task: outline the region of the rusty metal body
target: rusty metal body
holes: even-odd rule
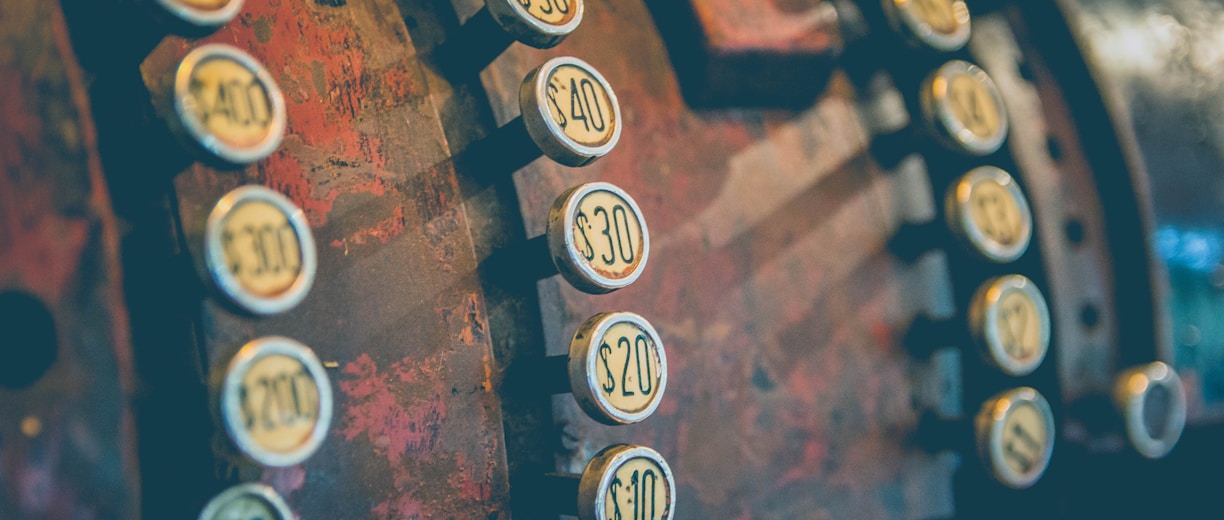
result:
[[[0,391],[3,518],[191,518],[219,491],[238,482],[265,482],[302,518],[554,518],[558,495],[537,486],[546,472],[578,473],[595,453],[614,443],[638,443],[660,451],[676,474],[678,518],[931,518],[1089,514],[1128,473],[1135,490],[1185,466],[1154,466],[1126,457],[1116,431],[1100,428],[1093,406],[1118,369],[1159,355],[1161,276],[1137,230],[1151,227],[1142,177],[1116,174],[1136,171],[1133,142],[1110,131],[1111,104],[1102,102],[1055,6],[993,1],[976,8],[973,40],[956,56],[989,69],[1013,118],[1006,149],[986,159],[1013,171],[1033,205],[1036,239],[1018,266],[980,266],[953,249],[907,262],[889,248],[908,225],[939,220],[946,182],[974,163],[917,138],[905,142],[899,160],[875,147],[890,134],[922,124],[911,120],[921,74],[948,56],[890,56],[882,26],[844,36],[835,2],[726,0],[658,2],[587,1],[582,27],[549,51],[514,45],[479,74],[457,73],[434,52],[482,5],[478,0],[337,0],[248,2],[235,20],[199,39],[138,30],[112,44],[90,1],[0,7],[0,33],[16,51],[1,56],[6,99],[0,141],[0,293],[27,291],[46,304],[59,327],[59,358],[47,376],[25,390]],[[211,415],[208,383],[243,343],[267,335],[286,335],[311,347],[327,369],[336,398],[334,419],[321,449],[304,463],[263,469],[235,454]],[[261,184],[285,195],[305,212],[319,249],[318,277],[301,306],[267,319],[242,314],[216,295],[201,264],[205,222],[217,199],[243,184]],[[285,95],[289,128],[277,152],[245,168],[214,166],[184,153],[156,112],[181,57],[204,43],[228,43],[261,60]],[[548,355],[566,354],[572,333],[588,316],[609,310],[640,313],[656,327],[667,347],[668,392],[653,416],[635,425],[606,426],[589,419],[570,395],[551,396],[516,384],[516,372]],[[615,151],[581,170],[541,159],[512,174],[496,172],[497,157],[470,157],[497,128],[518,117],[520,80],[545,59],[566,54],[588,61],[608,79],[620,101],[624,131]],[[604,296],[585,294],[555,277],[534,280],[536,266],[500,265],[501,253],[543,232],[553,199],[572,186],[609,181],[633,195],[653,234],[649,266],[632,286]],[[964,335],[938,345],[911,332],[922,319],[963,320],[978,280],[1023,268],[1046,292],[1054,322],[1052,354],[1035,374],[1014,380],[991,372]],[[977,462],[968,421],[988,395],[1019,384],[1041,387],[1061,424],[1052,469],[1033,489],[1013,492],[992,481]],[[40,433],[17,430],[30,414],[43,414]],[[946,435],[932,435],[930,420],[954,422]],[[1221,453],[1193,444],[1203,465]],[[29,490],[46,481],[53,492]]]

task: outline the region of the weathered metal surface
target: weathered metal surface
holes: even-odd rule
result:
[[[140,489],[135,457],[136,440],[129,401],[134,388],[127,319],[120,283],[117,230],[99,160],[97,142],[82,72],[75,58],[59,2],[7,2],[0,6],[0,165],[0,350],[4,355],[0,389],[0,518],[131,518],[137,513]]]
[[[833,69],[836,56],[841,52],[843,40],[839,27],[839,14],[829,0],[798,0],[751,2],[736,0],[683,0],[668,2],[647,2],[663,38],[686,101],[696,106],[757,107],[803,106],[817,98]]]
[[[236,315],[209,297],[198,304],[196,316],[206,372],[215,370],[247,340],[269,334],[287,335],[312,347],[322,360],[337,367],[329,371],[336,397],[333,426],[320,451],[300,465],[278,470],[228,464],[223,457],[217,470],[224,480],[260,480],[275,487],[302,518],[498,518],[504,515],[507,486],[500,408],[494,391],[487,325],[465,213],[447,157],[447,144],[402,18],[390,2],[249,2],[237,20],[201,41],[165,40],[141,67],[151,91],[161,91],[181,56],[205,41],[236,45],[261,60],[284,92],[288,108],[288,132],[278,152],[243,171],[219,171],[196,163],[174,177],[176,201],[186,249],[193,258],[199,258],[204,220],[219,196],[244,183],[259,183],[285,194],[305,211],[320,249],[317,281],[303,304],[283,315],[264,320]]]
[[[0,275],[0,293],[15,286],[44,300],[54,315],[106,368],[81,378],[65,345],[47,378],[0,404],[3,508],[55,507],[75,510],[0,509],[0,516],[63,516],[92,508],[99,517],[135,518],[137,480],[125,415],[125,318],[118,291],[113,239],[85,97],[93,101],[118,216],[126,222],[123,250],[140,392],[136,399],[145,518],[191,518],[207,499],[231,482],[262,481],[275,487],[302,518],[539,518],[565,497],[530,486],[547,471],[578,472],[596,451],[612,443],[635,442],[660,450],[677,474],[679,518],[946,518],[1028,514],[1086,517],[1134,472],[1153,468],[1122,456],[1118,435],[1076,422],[1079,402],[1090,402],[1153,326],[1142,306],[1118,299],[1126,290],[1115,206],[1128,183],[1108,183],[1108,149],[1091,136],[1105,127],[1103,113],[1085,116],[1058,76],[1077,64],[1035,54],[1055,27],[1024,28],[1042,9],[998,11],[1002,3],[975,4],[977,37],[959,57],[976,59],[996,77],[1014,119],[1008,151],[992,158],[1021,177],[1035,211],[1039,248],[1014,267],[1039,273],[1055,317],[1055,350],[1037,374],[1016,381],[990,372],[969,345],[955,338],[928,359],[908,349],[906,333],[917,316],[963,320],[967,298],[981,275],[1012,267],[968,265],[956,252],[903,263],[886,246],[903,224],[939,218],[940,190],[969,161],[931,150],[927,161],[878,162],[873,135],[906,125],[905,103],[916,95],[870,79],[876,68],[901,65],[902,57],[838,73],[831,61],[839,45],[829,2],[725,0],[674,2],[587,1],[585,22],[565,44],[546,52],[515,45],[478,77],[446,72],[430,53],[482,4],[479,0],[366,0],[299,2],[249,2],[238,19],[202,40],[166,39],[134,70],[146,34],[131,35],[117,57],[100,52],[106,39],[87,15],[68,20],[93,57],[96,81],[86,97],[54,6],[0,7],[0,35],[19,44],[0,52],[5,90],[44,99],[6,96],[4,124],[16,130],[0,137]],[[275,333],[309,344],[328,367],[338,406],[328,438],[312,459],[287,469],[260,469],[234,456],[208,414],[207,380],[242,344]],[[163,91],[178,60],[192,48],[212,41],[233,44],[263,61],[286,95],[290,129],[278,153],[243,170],[222,170],[189,161],[145,109]],[[305,303],[283,315],[264,319],[237,314],[211,294],[199,265],[204,219],[222,194],[251,182],[285,193],[306,212],[320,249],[318,278]],[[618,149],[586,169],[569,169],[542,158],[511,176],[475,168],[461,154],[518,114],[518,84],[529,70],[557,54],[582,57],[607,77],[621,101],[625,129]],[[660,331],[671,367],[667,394],[654,417],[632,426],[606,427],[587,417],[569,395],[546,396],[515,383],[514,371],[547,354],[563,354],[576,327],[596,311],[639,312]],[[569,187],[595,180],[615,182],[639,202],[653,236],[650,262],[635,286],[605,296],[587,296],[554,276],[538,283],[515,275],[538,267],[497,265],[498,253],[542,232],[552,200]],[[1051,476],[1034,491],[1013,493],[988,482],[967,437],[929,438],[923,418],[966,419],[992,389],[1021,383],[1044,388],[1062,427]],[[19,457],[66,456],[36,444],[58,439],[55,426],[84,417],[103,427],[111,458],[51,478],[62,487],[43,494]],[[60,423],[43,418],[40,436],[14,430],[49,390],[78,389]],[[939,56],[924,56],[893,72],[893,85],[904,90]],[[30,150],[63,178],[30,176]],[[101,468],[123,476],[84,486],[83,468]],[[1186,459],[1124,487],[1137,493]],[[867,33],[861,45],[895,40]]]

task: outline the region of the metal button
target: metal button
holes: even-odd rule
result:
[[[581,185],[568,190],[556,199],[550,211],[546,231],[549,253],[559,273],[572,285],[582,291],[594,294],[608,293],[628,286],[638,279],[646,264],[650,249],[649,233],[645,221],[637,204],[627,193],[610,183],[596,182]]]
[[[957,237],[972,250],[988,260],[998,263],[1014,262],[1026,252],[1031,241],[1033,230],[1032,215],[1025,197],[1015,180],[1006,172],[994,166],[984,166],[975,169],[966,174],[950,187],[945,202],[947,223]]]
[[[1048,306],[1041,292],[1031,280],[1021,275],[1009,275],[990,280],[978,289],[972,301],[969,316],[971,333],[988,361],[1009,375],[1020,376],[1031,373],[1040,365],[1047,353],[1051,334],[1051,323]]]
[[[271,315],[286,311],[302,301],[312,287],[317,267],[317,255],[312,234],[303,212],[284,196],[262,186],[252,185],[238,188],[225,195],[213,209],[206,223],[204,253],[208,270],[215,285],[221,293],[242,310],[260,315]]]
[[[280,467],[298,464],[312,455],[324,440],[331,420],[333,403],[330,382],[319,361],[311,349],[291,339],[282,337],[266,337],[249,342],[232,358],[216,388],[221,418],[224,428],[235,447],[254,462],[266,466]]]
[[[587,465],[580,477],[577,516],[582,520],[615,520],[619,519],[666,520],[673,518],[673,505],[675,501],[675,481],[670,467],[659,453],[647,447],[628,445],[613,445],[597,453]]]
[[[559,163],[569,166],[584,166],[605,155],[615,147],[621,134],[621,116],[617,99],[610,85],[596,69],[584,61],[573,57],[557,57],[549,60],[528,74],[521,85],[519,97],[523,123],[532,140],[543,153]]]
[[[1021,387],[998,394],[983,405],[975,420],[975,429],[979,451],[984,463],[995,478],[1006,486],[1017,489],[1029,488],[1043,475],[1051,459],[1055,436],[1054,418],[1048,403],[1040,393],[1029,387]]]
[[[570,386],[577,402],[588,415],[599,422],[612,425],[637,423],[649,417],[659,405],[667,385],[667,363],[663,342],[649,322],[639,315],[630,312],[599,313],[584,322],[577,330],[571,340],[567,366]]]
[[[952,52],[960,49],[966,44],[970,36],[970,14],[964,0],[882,0],[885,14],[891,26],[909,43],[918,47],[928,47],[939,52]]]
[[[924,118],[941,142],[955,150],[978,156],[990,155],[1001,147],[1008,133],[1008,118],[1001,94],[992,79],[980,67],[961,60],[954,60],[946,63],[927,78],[923,85],[921,95],[921,106]]]
[[[1180,378],[1171,366],[1158,361],[1126,370],[1115,379],[1114,399],[1124,418],[1127,435],[1134,449],[1145,457],[1152,459],[1162,458],[1170,452],[1178,441],[1185,427],[1187,408],[1186,395]]]
[[[465,21],[458,31],[447,37],[446,41],[432,51],[432,61],[448,75],[466,76],[476,74],[504,52],[515,40],[532,47],[543,49],[554,47],[560,43],[580,25],[584,12],[584,0],[487,0],[486,5]]]
[[[584,12],[584,0],[487,0],[486,7],[498,25],[508,34],[516,40],[530,46],[543,49],[554,47],[562,41],[580,25]]]
[[[199,520],[293,520],[294,516],[289,507],[276,491],[270,487],[260,484],[248,483],[229,488],[208,502],[199,516]]]
[[[194,26],[204,28],[221,26],[233,19],[242,8],[244,0],[155,0],[163,9],[182,21]]]
[[[191,143],[209,155],[226,163],[241,165],[264,159],[280,145],[286,125],[286,108],[281,92],[267,70],[254,58],[239,49],[223,44],[208,44],[191,51],[180,63],[174,82],[174,112],[177,117],[175,128],[185,135]]]

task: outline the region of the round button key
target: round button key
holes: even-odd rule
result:
[[[583,0],[487,0],[486,6],[496,23],[508,34],[516,40],[533,47],[544,49],[556,46],[578,27],[583,17],[584,9]]]
[[[317,266],[315,243],[303,212],[284,196],[265,187],[252,185],[235,189],[221,199],[213,209],[206,224],[204,252],[208,270],[217,288],[232,302],[243,310],[260,315],[270,315],[286,311],[302,301],[312,286]]]
[[[575,399],[587,414],[599,422],[612,425],[637,423],[650,416],[659,405],[667,384],[667,364],[663,342],[651,324],[639,315],[629,312],[599,313],[579,326],[571,341],[568,363],[569,380]]]
[[[975,430],[980,454],[984,463],[995,478],[1008,487],[1019,489],[1030,487],[1043,475],[1050,461],[1055,437],[1054,419],[1048,403],[1044,397],[1033,388],[1021,387],[998,394],[983,405],[975,420]]]
[[[300,463],[314,453],[323,441],[331,420],[333,403],[330,382],[319,361],[311,349],[293,340],[282,337],[266,337],[249,342],[231,360],[219,385],[220,416],[231,441],[247,457],[264,466],[282,467]]]
[[[918,47],[926,47],[939,52],[953,52],[963,47],[968,41],[970,34],[970,14],[964,0],[882,0],[885,14],[891,26],[909,43]]]
[[[966,174],[949,189],[946,199],[946,217],[950,228],[970,249],[988,260],[998,263],[1005,263],[1017,260],[1026,252],[1032,238],[1033,229],[1032,216],[1029,206],[1017,183],[1007,172],[992,166],[984,166],[975,169]]]
[[[1134,449],[1145,457],[1152,459],[1162,458],[1170,452],[1179,440],[1185,426],[1187,409],[1186,395],[1180,378],[1172,367],[1162,362],[1154,362],[1123,371],[1115,380],[1114,399],[1124,418],[1127,435]]]
[[[924,82],[921,98],[921,105],[924,117],[941,141],[955,150],[974,155],[988,155],[998,150],[1006,138],[1008,130],[1008,118],[1001,94],[993,81],[982,69],[965,61],[953,60],[943,65]]]
[[[242,7],[245,0],[155,0],[163,9],[182,21],[197,27],[215,27],[225,24],[235,17]]]
[[[233,47],[222,44],[208,44],[193,50],[180,63],[174,82],[174,105],[179,127],[193,143],[214,157],[227,163],[241,165],[264,159],[280,145],[286,125],[286,110],[282,94],[266,69],[251,56]]]
[[[1030,374],[1040,365],[1047,353],[1051,334],[1051,322],[1047,304],[1041,292],[1031,280],[1021,275],[1009,275],[990,280],[979,289],[972,300],[969,319],[971,333],[988,361],[1009,375],[1020,376]]]
[[[648,228],[638,206],[626,192],[609,183],[598,182],[581,185],[566,191],[554,203],[550,211],[546,231],[550,255],[559,273],[576,288],[592,294],[602,294],[626,287],[638,279],[647,263],[650,245]]]
[[[200,513],[199,520],[293,520],[294,516],[289,507],[276,491],[266,485],[258,484],[243,484],[229,488],[211,500]]]
[[[559,57],[551,59],[530,73],[523,81],[520,91],[520,106],[524,125],[532,140],[544,154],[566,166],[583,166],[605,155],[617,145],[621,131],[621,119],[618,101],[611,87],[602,75],[586,62],[572,57]]]
[[[619,519],[666,520],[673,518],[673,505],[675,501],[675,482],[670,467],[659,453],[647,447],[624,445],[613,445],[596,454],[588,464],[583,472],[579,483],[578,516],[581,520],[615,520]]]

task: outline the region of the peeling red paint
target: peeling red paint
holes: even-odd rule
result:
[[[392,216],[371,227],[359,230],[342,239],[333,240],[330,245],[337,248],[345,248],[351,245],[364,245],[371,239],[375,239],[384,244],[388,243],[391,239],[403,232],[406,224],[404,217],[403,206],[398,206]]]
[[[465,452],[448,453],[442,446],[446,440],[442,436],[448,416],[445,394],[451,392],[452,381],[446,377],[446,365],[433,358],[420,359],[408,358],[402,359],[381,370],[369,355],[363,354],[346,364],[341,371],[347,378],[338,382],[339,389],[348,397],[339,432],[349,443],[362,438],[385,460],[398,492],[379,502],[370,512],[377,518],[433,518],[445,515],[450,503],[426,502],[412,492],[422,484],[422,470],[444,479],[453,499],[469,503],[488,504],[494,493],[492,485],[496,480],[495,466],[488,459],[500,450],[496,440],[486,439],[485,452],[471,459]],[[450,469],[443,473],[434,473],[439,465]]]
[[[445,402],[437,396],[410,396],[417,398],[410,404],[403,404],[402,383],[413,383],[422,367],[410,358],[394,363],[387,372],[381,374],[371,357],[365,354],[344,366],[343,373],[359,377],[339,382],[340,389],[355,401],[346,409],[342,429],[345,440],[350,441],[362,435],[379,451],[384,451],[391,468],[399,467],[406,454],[430,451],[437,444],[438,424],[446,418]]]
[[[371,511],[377,519],[384,520],[400,519],[409,520],[414,520],[426,518],[422,508],[422,504],[408,495],[403,494],[391,498],[376,505]]]
[[[348,14],[310,3],[269,0],[228,26],[204,41],[233,44],[244,48],[258,58],[272,74],[285,97],[288,123],[282,148],[256,166],[263,183],[285,194],[303,209],[313,227],[325,226],[338,196],[365,193],[381,196],[404,173],[389,170],[388,155],[382,129],[364,123],[375,112],[391,109],[402,110],[412,94],[425,90],[402,67],[390,66],[369,70],[366,53],[351,51],[368,46],[355,24],[340,22]],[[402,226],[369,228],[369,233],[384,241],[403,232]],[[196,44],[183,41],[175,51],[181,55]],[[314,173],[319,164],[329,170],[324,178]]]
[[[829,450],[828,445],[820,440],[821,435],[811,435],[804,445],[802,459],[795,461],[794,465],[777,480],[775,486],[779,488],[800,481],[820,476],[822,468],[828,455]]]
[[[462,345],[473,346],[482,344],[486,336],[487,326],[482,312],[478,294],[468,293],[464,299],[464,306],[457,311],[461,317],[462,327],[457,334],[457,338]]]

